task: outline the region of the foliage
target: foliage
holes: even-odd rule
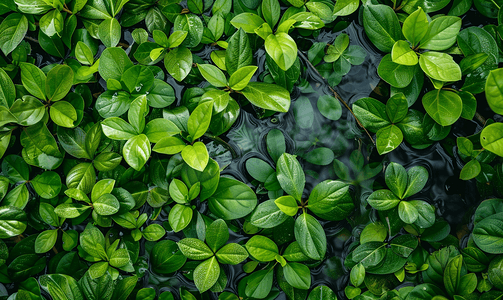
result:
[[[483,300],[503,298],[503,98],[503,2],[499,0],[421,0],[417,1],[299,0],[5,0],[0,3],[0,299],[150,299],[276,299],[427,299]],[[438,199],[438,182],[447,189],[450,185],[421,157],[428,146],[447,156],[456,179],[477,191],[474,199],[463,196],[463,201],[478,207],[465,213],[460,224],[449,219]],[[370,93],[364,87],[375,72]]]

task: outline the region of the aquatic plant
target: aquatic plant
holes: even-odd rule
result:
[[[2,0],[0,8],[0,298],[72,300],[267,299],[418,299],[499,299],[503,297],[503,199],[503,112],[503,9],[501,0],[399,0],[395,1],[321,0]],[[431,152],[443,157],[445,173],[431,162]]]

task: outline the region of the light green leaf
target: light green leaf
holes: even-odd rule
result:
[[[293,65],[297,57],[297,46],[294,40],[286,33],[278,33],[274,35],[269,35],[265,41],[265,48],[268,54],[269,54],[282,70],[286,71]]]
[[[287,112],[290,107],[290,93],[283,88],[277,85],[265,83],[257,82],[250,82],[242,91],[242,93],[252,104],[261,108],[282,112]]]
[[[123,148],[123,155],[126,162],[137,171],[140,171],[141,169],[150,157],[151,151],[151,146],[149,141],[146,135],[140,134],[129,139],[126,143]]]
[[[461,80],[461,70],[459,66],[453,59],[450,55],[443,53],[431,51],[420,54],[419,63],[421,67],[425,74],[434,79],[444,82],[452,82]]]

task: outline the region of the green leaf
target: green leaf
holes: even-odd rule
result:
[[[287,112],[290,107],[290,95],[288,91],[281,87],[276,85],[266,83],[256,82],[250,82],[242,91],[242,93],[252,104],[261,108],[267,109],[280,112]]]
[[[297,22],[293,25],[297,28],[312,30],[315,30],[323,28],[325,24],[324,23],[317,15],[311,12],[299,12],[289,17],[289,20],[294,20]],[[287,33],[286,31],[285,34]]]
[[[277,226],[281,224],[287,220],[288,216],[282,212],[279,208],[274,202],[274,200],[268,200],[258,205],[256,210],[252,214],[250,223],[255,226],[262,228],[272,228]]]
[[[403,139],[403,134],[401,130],[395,125],[389,125],[380,129],[376,134],[376,145],[379,155],[383,155],[392,151],[398,147],[402,143]]]
[[[101,122],[101,126],[104,134],[108,137],[112,139],[119,140],[127,140],[136,136],[137,133],[133,126],[128,123],[122,119],[117,117],[108,118]]]
[[[388,83],[393,87],[398,88],[404,88],[408,86],[411,82],[414,76],[415,72],[415,66],[411,66],[399,64],[393,62],[391,54],[386,54],[382,59],[378,67],[378,73],[381,78]],[[421,57],[420,60],[421,63]]]
[[[188,131],[191,137],[192,142],[193,141],[199,138],[204,135],[208,128],[210,124],[212,113],[213,104],[211,100],[198,105],[191,114],[189,118],[187,126],[188,126]]]
[[[200,43],[203,36],[203,27],[204,29],[203,23],[199,17],[193,14],[182,14],[177,16],[174,23],[174,31],[187,31],[188,33],[182,45],[186,47],[191,48],[196,46]]]
[[[238,91],[243,89],[247,86],[251,79],[253,75],[256,71],[259,68],[255,66],[247,66],[239,68],[236,72],[232,74],[229,80],[229,87],[234,90]]]
[[[115,47],[119,43],[121,36],[121,27],[117,19],[113,18],[109,18],[102,21],[98,27],[98,35],[100,39],[106,47]]]
[[[149,91],[152,86],[154,82],[154,76],[149,68],[145,66],[135,65],[124,72],[121,78],[121,82],[125,85],[130,93],[141,94],[145,94]]]
[[[336,2],[334,7],[333,10],[333,15],[336,16],[347,16],[351,14],[357,10],[359,6],[359,1],[353,0],[341,0]]]
[[[254,30],[264,23],[265,21],[257,15],[252,13],[241,13],[233,18],[230,23],[235,27],[239,29],[243,29],[246,33],[254,33]]]
[[[13,104],[10,109],[10,114],[6,116],[6,122],[16,122],[23,126],[28,126],[33,125],[39,122],[44,116],[46,112],[45,106],[37,99],[31,96],[27,95],[22,98],[16,100]],[[8,119],[14,117],[11,121]]]
[[[490,108],[497,114],[503,114],[503,86],[501,83],[503,76],[503,67],[502,69],[492,70],[487,78],[485,85],[485,92],[486,98]]]
[[[252,238],[248,240],[245,246],[248,251],[252,257],[261,262],[266,262],[273,261],[279,252],[277,245],[270,239],[266,237],[259,235],[253,235]]]
[[[229,92],[222,90],[211,89],[203,94],[201,97],[201,102],[200,100],[201,105],[205,102],[210,102],[213,104],[213,108],[214,110],[213,114],[219,113],[225,110],[229,104],[230,98]]]
[[[297,202],[294,197],[287,195],[289,196],[284,196],[280,197],[273,201],[275,202],[275,203],[282,212],[289,216],[294,216],[296,215],[299,208]]]
[[[278,0],[264,0],[261,5],[261,8],[262,14],[267,23],[272,27],[274,27],[277,23],[279,19],[281,11],[280,6],[280,4]]]
[[[252,58],[253,56],[251,47],[249,41],[248,37],[244,30],[240,28],[232,35],[228,41],[228,46],[225,52],[225,65],[228,73],[231,75],[237,70],[252,63]]]
[[[503,123],[494,123],[485,127],[482,131],[480,137],[480,141],[483,148],[487,150],[500,156],[503,156]]]
[[[151,252],[151,258],[152,268],[156,273],[163,274],[167,274],[172,273],[176,271],[182,267],[185,263],[187,259],[182,253],[175,242],[171,240],[161,240],[155,244]]]
[[[46,199],[50,199],[56,197],[59,193],[61,191],[62,185],[60,176],[55,172],[51,171],[47,171],[34,177],[31,181],[32,186],[39,196]]]
[[[475,178],[481,171],[481,166],[478,160],[474,159],[472,159],[464,166],[460,173],[460,177],[459,178],[463,180],[469,180]]]
[[[311,282],[311,276],[309,268],[305,265],[298,263],[287,263],[283,269],[285,278],[289,284],[295,288],[304,289],[309,289]]]
[[[458,64],[453,60],[452,56],[444,53],[430,51],[421,54],[419,59],[419,63],[421,67],[425,74],[434,79],[444,82],[450,82],[457,81],[461,80],[461,70]]]
[[[147,99],[150,106],[156,108],[163,108],[168,106],[172,104],[175,100],[175,93],[172,87],[167,83],[159,79],[154,79],[153,84],[151,89],[147,95]]]
[[[198,68],[201,73],[202,76],[211,84],[216,87],[223,87],[227,86],[227,80],[224,73],[221,70],[215,66],[208,64],[198,64]]]
[[[367,202],[374,208],[378,210],[387,210],[391,209],[395,207],[400,203],[400,199],[396,196],[389,190],[379,190],[374,192],[368,197]]]
[[[175,31],[172,33],[170,35],[167,41],[169,49],[170,48],[174,48],[179,46],[185,39],[188,34],[188,32],[187,31],[179,30],[180,31]]]
[[[32,64],[23,62],[20,63],[21,73],[21,80],[23,85],[28,92],[32,95],[40,99],[46,100],[45,94],[46,88],[46,75],[37,67]]]
[[[79,288],[77,281],[72,277],[67,275],[61,274],[53,274],[49,275],[44,275],[40,276],[39,281],[41,287],[49,294],[54,297],[58,294],[60,298],[54,298],[56,299],[81,300],[85,300]]]
[[[2,32],[2,36],[0,38],[0,48],[4,54],[6,56],[14,50],[21,42],[26,34],[28,30],[28,19],[24,15],[17,13],[12,13],[5,18],[0,25],[0,32]]]
[[[213,252],[218,252],[216,251],[226,244],[229,238],[229,229],[226,223],[222,219],[218,219],[214,221],[207,227],[206,232],[206,240],[207,244]]]
[[[366,34],[375,46],[380,50],[384,52],[391,52],[392,48],[396,41],[403,39],[403,37],[398,18],[392,8],[386,5],[365,5],[363,12],[363,22]]]
[[[89,194],[96,181],[96,177],[94,168],[91,163],[80,163],[74,167],[68,172],[66,180],[66,184],[68,188],[76,188],[80,190],[85,194]]]
[[[297,218],[294,229],[295,237],[298,243],[304,254],[312,259],[317,260],[322,260],[325,255],[327,247],[327,243],[325,233],[322,227],[318,221],[313,217],[307,213],[303,213],[302,215]]]
[[[178,47],[180,48],[173,49],[165,56],[164,63],[166,69],[170,75],[178,81],[182,81],[188,75],[192,68],[192,64],[193,60],[191,51],[184,47]]]
[[[181,154],[183,159],[190,167],[194,169],[202,172],[205,168],[209,160],[209,156],[205,145],[201,142],[196,142],[192,145],[188,145],[182,150]]]
[[[208,199],[208,203],[210,211],[217,216],[225,220],[231,220],[241,218],[253,211],[257,204],[257,197],[253,191],[245,184],[233,179],[221,177],[217,188],[214,194]]]
[[[45,253],[52,249],[54,246],[57,240],[58,234],[58,230],[56,229],[54,230],[47,230],[40,233],[37,237],[35,241],[35,252],[38,253]]]
[[[95,211],[100,215],[105,216],[109,216],[114,214],[118,212],[120,207],[120,204],[116,197],[111,194],[105,194],[94,200],[93,201],[93,206]]]
[[[80,235],[79,239],[80,245],[83,249],[85,251],[90,255],[96,258],[106,259],[105,246],[105,238],[102,232],[96,227],[90,223],[88,223],[84,231]]]
[[[503,236],[503,232],[500,227],[503,223],[503,214],[499,213],[495,214],[485,218],[481,221],[475,224],[473,232],[473,238],[476,244],[482,251],[493,254],[499,254],[503,252],[502,247],[502,242],[501,236]]]
[[[272,287],[274,275],[274,268],[269,268],[271,269],[262,270],[254,272],[249,276],[247,282],[245,292],[248,297],[254,297],[252,298],[262,299],[266,297],[270,292]]]
[[[171,198],[176,202],[180,204],[182,204],[189,203],[188,194],[189,192],[187,186],[181,180],[174,178],[171,182],[169,186],[169,193]]]
[[[10,108],[16,99],[16,90],[11,78],[9,76],[3,69],[0,69],[0,105],[5,107],[6,108]]]
[[[213,253],[207,245],[202,241],[198,239],[194,238],[184,238],[177,243],[179,248],[183,255],[190,259],[195,260],[204,260],[213,256]]]
[[[93,163],[94,167],[99,171],[104,172],[112,170],[120,164],[122,160],[122,156],[116,153],[112,152],[103,152],[98,155],[94,158]]]
[[[130,257],[127,249],[122,248],[114,251],[110,258],[109,262],[111,266],[119,268],[126,266],[130,261]]]
[[[342,115],[342,109],[339,100],[332,96],[328,95],[323,95],[318,98],[317,105],[317,107],[321,114],[326,118],[335,121],[339,120]]]
[[[401,201],[398,207],[398,212],[401,220],[408,224],[412,224],[413,223],[417,220],[418,216],[418,212],[416,208],[413,205],[406,201]]]
[[[422,9],[421,7],[418,7],[417,10],[410,14],[405,20],[403,24],[402,32],[405,37],[412,45],[414,47],[419,43],[427,33],[429,24],[426,13]]]
[[[388,228],[383,224],[379,222],[375,223],[371,223],[366,226],[363,230],[360,235],[360,243],[363,244],[370,242],[384,242],[387,236],[388,232]]]
[[[168,221],[172,229],[176,232],[178,232],[182,230],[187,227],[190,223],[192,219],[193,215],[193,213],[192,209],[188,206],[183,205],[179,204],[175,204],[171,210],[170,210],[168,218]]]
[[[61,36],[61,34],[63,31],[64,24],[64,20],[62,15],[60,11],[56,9],[50,11],[40,18],[39,24],[40,28],[47,36],[52,37],[55,35]]]
[[[363,282],[365,277],[365,270],[364,266],[360,263],[359,263],[351,269],[350,276],[351,283],[356,287],[357,287],[364,283]]]
[[[91,209],[91,206],[79,204],[59,204],[55,209],[55,213],[62,218],[76,218],[80,216],[85,213],[88,209]]]
[[[294,40],[286,33],[278,33],[273,35],[269,35],[265,41],[265,48],[268,54],[269,54],[282,70],[286,71],[293,65],[297,57],[297,46]]]
[[[291,195],[296,199],[300,201],[304,190],[305,181],[305,177],[304,172],[302,168],[297,160],[294,156],[287,153],[283,153],[279,158],[277,164],[277,178],[283,190],[287,193]]]
[[[102,118],[118,117],[125,113],[129,109],[131,101],[129,93],[122,91],[115,91],[107,90],[99,96],[96,102],[95,107],[98,112]]]
[[[337,300],[337,297],[335,293],[328,287],[324,285],[318,285],[311,291],[307,299],[308,300]]]
[[[145,128],[145,118],[149,111],[147,104],[147,99],[145,95],[141,95],[136,98],[133,101],[128,112],[128,118],[129,124],[131,124],[135,130],[136,133],[142,133]],[[125,74],[129,72],[132,68],[125,72]]]
[[[406,98],[403,93],[398,93],[394,95],[388,100],[388,101],[386,105],[386,112],[389,118],[392,123],[398,123],[402,121],[406,116],[408,112],[408,103]]]
[[[22,209],[12,206],[0,206],[0,238],[4,239],[19,235],[23,233],[27,227],[27,218],[26,214]]]
[[[125,52],[122,48],[106,48],[102,53],[100,57],[99,72],[100,76],[106,81],[111,78],[120,81],[123,73],[128,69],[133,66],[133,64]]]
[[[445,50],[452,46],[455,43],[457,35],[461,27],[461,18],[452,16],[442,16],[434,19],[429,25],[428,30],[426,34],[420,41],[420,49],[439,50]]]
[[[149,141],[146,135],[140,134],[129,139],[126,143],[123,148],[123,153],[125,161],[134,169],[138,171],[143,167],[150,157],[151,151],[151,146]]]
[[[386,113],[386,106],[378,100],[371,98],[361,98],[352,105],[353,111],[357,118],[358,118],[365,128],[372,132],[376,132],[380,129],[391,124]]]
[[[334,221],[339,221],[344,219],[353,211],[354,207],[353,201],[349,191],[349,185],[340,181],[325,180],[314,187],[308,199],[308,208],[318,216],[324,219]]]
[[[356,248],[353,252],[353,261],[361,263],[366,268],[378,265],[385,258],[386,252],[385,243],[379,242],[367,242],[369,243],[362,244]]]
[[[347,48],[349,45],[349,37],[348,35],[343,33],[337,36],[333,44],[328,47],[327,51],[327,55],[325,55],[324,60],[324,61],[329,63],[338,60],[339,58]]]
[[[218,250],[215,255],[220,263],[234,265],[238,264],[242,262],[248,258],[248,253],[245,248],[238,244],[234,243],[229,243]]]
[[[418,62],[418,57],[416,53],[411,49],[409,43],[405,41],[401,40],[396,42],[393,46],[391,53],[392,61],[395,63],[403,65],[412,66],[417,64]]]
[[[426,184],[428,180],[428,173],[427,169],[421,166],[416,166],[411,168],[407,172],[408,179],[407,182],[407,187],[404,194],[403,198],[409,197],[419,192],[423,189]]]
[[[434,90],[425,94],[422,99],[423,105],[427,113],[438,123],[443,126],[448,126],[454,124],[458,120],[461,115],[462,111],[462,101],[458,94],[450,91],[442,90]]]
[[[220,267],[216,258],[217,257],[211,257],[211,258],[203,262],[196,267],[194,271],[194,282],[198,290],[202,293],[211,288],[217,281],[220,274]]]
[[[178,153],[182,151],[187,146],[184,141],[179,138],[175,137],[165,137],[158,141],[152,150],[155,152],[164,154],[173,155]]]
[[[385,176],[385,180],[386,184],[391,191],[397,196],[401,199],[403,199],[407,185],[408,178],[407,177],[407,173],[404,167],[397,163],[391,162],[386,169]]]
[[[444,285],[447,291],[451,296],[455,295],[458,290],[461,279],[461,273],[462,269],[463,259],[462,255],[458,255],[450,260],[445,269],[444,274]]]
[[[69,102],[65,101],[60,101],[55,103],[51,106],[50,113],[51,120],[58,125],[63,127],[70,128],[74,127],[78,119],[77,112],[73,106]]]

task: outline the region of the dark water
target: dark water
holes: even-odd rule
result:
[[[349,165],[349,154],[356,149],[362,149],[365,156],[369,155],[373,146],[368,137],[360,131],[352,115],[343,106],[342,117],[337,121],[332,121],[323,117],[316,108],[316,102],[320,95],[333,95],[324,80],[306,66],[305,62],[301,59],[301,63],[307,70],[301,74],[301,80],[308,83],[309,88],[296,87],[292,94],[292,101],[296,101],[299,97],[307,97],[311,103],[315,114],[312,128],[304,129],[297,126],[292,109],[288,113],[275,115],[269,118],[259,119],[250,107],[242,109],[238,119],[230,131],[223,136],[233,150],[234,154],[225,146],[214,141],[207,144],[211,157],[217,160],[223,170],[221,175],[233,177],[251,185],[252,178],[246,173],[245,161],[253,156],[272,163],[266,149],[265,136],[272,129],[278,129],[284,134],[288,153],[300,155],[317,147],[327,147],[333,150],[337,159]],[[374,154],[366,158],[371,162],[396,162],[408,167],[419,165],[423,166],[429,171],[430,177],[426,186],[415,198],[427,201],[437,207],[437,215],[450,222],[453,234],[463,225],[468,223],[474,206],[480,201],[475,184],[458,180],[459,172],[463,165],[461,161],[454,159],[452,154],[455,143],[449,143],[444,140],[422,150],[413,149],[405,143],[384,158]],[[314,41],[331,43],[341,32],[348,33],[351,43],[363,47],[368,54],[363,64],[352,68],[335,89],[340,96],[350,105],[361,98],[370,96],[380,81],[377,71],[377,67],[382,55],[372,46],[360,25],[353,21],[347,28],[339,32],[322,31]],[[348,272],[342,264],[349,251],[349,246],[354,240],[352,233],[364,229],[362,225],[352,228],[346,220],[342,222],[322,222],[327,235],[328,247],[326,259],[310,271],[313,277],[312,287],[325,284],[337,292],[339,299],[345,299],[343,290],[348,281]],[[179,272],[174,276],[163,276],[151,273],[148,264],[148,245],[142,244],[141,258],[144,262],[145,276],[139,280],[144,287],[152,286],[161,291],[169,290],[178,295],[178,287],[185,287],[195,292],[195,285]],[[306,193],[310,192],[315,185],[326,179],[337,179],[332,164],[325,166],[317,166],[300,159],[301,164],[306,173]],[[246,275],[239,266],[224,266],[228,279],[228,284],[226,290],[237,294],[239,281]],[[474,133],[481,128],[476,122],[462,121],[463,125],[454,125],[448,140],[455,140],[455,136],[465,136]],[[177,99],[181,99],[185,88],[168,76],[167,81],[175,90]],[[36,54],[37,65],[41,66],[62,61]],[[259,50],[255,55],[260,72],[264,70],[265,58],[263,50]],[[250,238],[245,233],[231,233],[231,242],[238,242]],[[361,189],[354,196],[363,198],[371,194],[371,183]],[[209,46],[197,54],[204,59],[208,59],[213,48]],[[124,40],[130,44],[134,43],[129,30],[124,33]],[[183,235],[168,233],[167,239],[179,240]],[[376,185],[383,185],[382,172],[375,180]],[[167,220],[167,214],[163,212],[159,217],[159,221]],[[198,209],[204,213],[207,209],[203,202]],[[287,299],[282,292],[279,299]],[[216,299],[218,294],[212,294],[212,298]],[[104,81],[99,83],[105,88]]]

